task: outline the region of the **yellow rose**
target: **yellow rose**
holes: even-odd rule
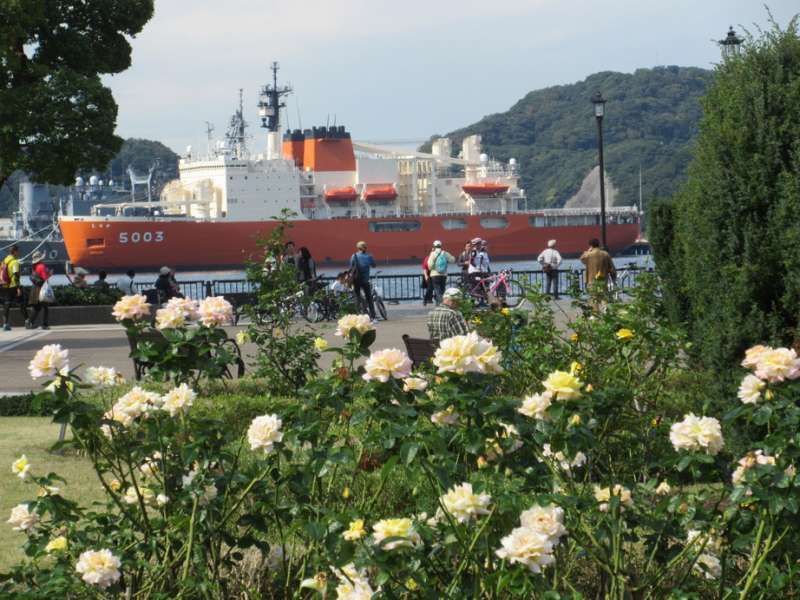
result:
[[[329,346],[328,342],[324,339],[320,337],[316,337],[314,341],[314,346],[317,350],[322,351],[323,351],[329,347]]]
[[[574,361],[571,363],[570,370],[570,374],[574,376],[578,376],[583,370],[583,366],[580,362]]]
[[[510,314],[510,310],[507,308],[502,308],[500,312],[505,316],[511,315]]]
[[[578,342],[579,338],[578,334],[577,333],[573,333],[570,337],[570,341],[574,342]]]
[[[563,371],[553,371],[543,383],[545,389],[551,393],[556,400],[569,400],[581,397],[581,392],[582,382],[575,376],[570,373]]]
[[[572,426],[577,426],[581,424],[582,420],[581,416],[578,414],[574,414],[570,417],[569,421],[569,425]]]
[[[237,344],[241,346],[251,341],[249,334],[245,329],[241,331],[237,332],[236,337]]]
[[[350,541],[354,541],[359,539],[365,536],[367,532],[364,527],[364,521],[361,519],[356,519],[349,524],[349,528],[343,534],[344,539]]]
[[[488,463],[485,457],[481,456],[479,456],[477,460],[477,465],[478,469],[482,469],[488,466]]]
[[[587,384],[585,388],[585,390],[587,393],[591,393],[593,391],[593,387],[592,384]]]
[[[616,338],[621,341],[624,341],[633,338],[635,334],[631,329],[625,328],[620,328],[616,333]]]
[[[66,550],[68,546],[68,542],[66,536],[60,536],[51,540],[45,547],[45,551],[49,553],[61,551]]]
[[[350,497],[351,493],[350,488],[346,486],[342,492],[342,496],[344,499],[348,499]]]
[[[121,482],[117,479],[112,479],[108,484],[108,486],[111,490],[115,492],[119,491],[122,487],[122,486]]]

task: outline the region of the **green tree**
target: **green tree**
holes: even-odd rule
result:
[[[140,32],[153,13],[153,0],[3,0],[0,4],[0,187],[15,170],[23,170],[39,181],[69,184],[77,168],[104,168],[120,147],[123,141],[114,134],[117,106],[109,89],[102,85],[99,75],[123,72],[131,63],[131,48],[127,38]]]
[[[714,82],[703,102],[704,114],[687,182],[674,200],[673,210],[659,210],[655,216],[655,241],[656,261],[663,274],[674,313],[687,322],[697,355],[709,366],[722,368],[733,363],[750,344],[767,341],[790,343],[794,338],[800,312],[800,224],[796,218],[800,208],[800,42],[797,16],[784,31],[773,22],[771,29],[747,41],[740,56],[725,60],[717,69]]]

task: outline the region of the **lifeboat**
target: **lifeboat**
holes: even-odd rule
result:
[[[371,201],[381,201],[394,200],[397,198],[398,194],[393,184],[368,184],[364,192],[364,200],[368,202]]]
[[[355,188],[351,186],[344,187],[326,188],[324,194],[326,202],[351,202],[356,200],[359,195]]]
[[[509,189],[510,185],[488,182],[480,182],[478,183],[467,183],[462,186],[462,190],[466,193],[472,196],[494,196],[504,194]]]

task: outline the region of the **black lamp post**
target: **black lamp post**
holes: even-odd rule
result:
[[[743,40],[737,36],[731,25],[725,38],[716,42],[720,45],[723,59],[733,58],[738,56]]]
[[[594,114],[596,119],[598,130],[599,177],[600,179],[600,204],[601,244],[603,249],[607,248],[606,239],[606,207],[604,177],[603,138],[603,129],[602,125],[604,114],[604,106],[606,101],[598,90],[593,96],[591,100],[594,107]]]

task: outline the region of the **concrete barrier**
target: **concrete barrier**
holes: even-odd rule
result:
[[[107,324],[116,322],[112,314],[112,305],[63,306],[54,305],[49,307],[49,326],[72,325]],[[10,319],[12,327],[23,327],[24,323],[18,307],[14,305],[11,309]],[[42,326],[42,314],[37,317],[37,325]],[[29,305],[27,313],[31,316],[33,310]]]

